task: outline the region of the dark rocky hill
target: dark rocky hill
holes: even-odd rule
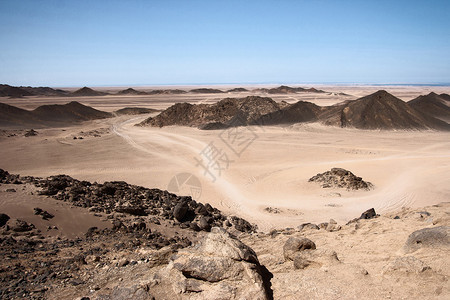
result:
[[[62,105],[44,105],[39,107],[32,111],[33,115],[44,121],[59,122],[77,122],[98,119],[102,119],[111,117],[113,115],[111,113],[100,111],[88,106],[87,106],[75,101]]]
[[[173,125],[192,126],[204,126],[211,123],[216,125],[209,129],[221,127],[246,125],[253,121],[259,119],[261,116],[280,109],[278,104],[270,98],[266,98],[255,96],[250,96],[243,98],[226,98],[214,104],[200,104],[178,103],[170,107],[157,116],[146,120],[139,124],[142,126],[156,126],[160,127]],[[212,126],[206,126],[207,129]]]
[[[25,128],[34,127],[44,124],[34,116],[32,112],[9,105],[8,104],[0,103],[0,127],[15,128]]]
[[[439,95],[433,92],[432,92],[427,95],[423,95],[416,98],[408,102],[408,105],[419,111],[427,114],[431,116],[436,118],[440,118],[449,121],[450,119],[450,95],[444,94]]]
[[[244,88],[234,88],[232,89],[226,91],[228,92],[247,92],[248,90]]]
[[[0,87],[0,97],[7,97],[18,98],[28,96],[66,96],[70,94],[70,92],[59,89],[55,89],[48,87],[40,87],[22,86],[18,87],[2,84]]]
[[[153,90],[149,92],[148,93],[148,94],[153,95],[164,95],[181,94],[186,94],[187,92],[188,91],[177,89],[156,89],[158,90]]]
[[[309,102],[300,101],[294,104],[289,105],[281,109],[262,116],[255,122],[255,124],[266,125],[289,124],[305,122],[313,122],[318,120],[318,117],[321,111],[321,107]]]
[[[26,90],[22,88],[8,85],[1,84],[3,85],[0,85],[0,97],[4,97],[19,98],[25,96],[32,96],[33,94]]]
[[[224,93],[224,91],[218,89],[206,88],[200,88],[196,89],[193,89],[189,91],[192,93],[200,93],[211,94]]]
[[[146,95],[147,93],[142,91],[138,91],[132,88],[127,88],[129,89],[122,90],[117,93],[119,95]]]
[[[283,85],[275,88],[266,89],[268,88],[261,88],[253,90],[253,91],[266,93],[271,94],[292,94],[304,92],[315,93],[325,93],[324,91],[315,89],[316,88],[308,88],[308,89],[300,87],[292,87]]]
[[[75,91],[70,95],[75,96],[100,96],[107,95],[107,93],[93,90],[93,89],[87,87],[83,87]]]
[[[32,111],[22,109],[6,104],[0,103],[0,126],[10,128],[25,128],[34,127],[38,128],[42,127],[64,125],[69,125],[85,121],[112,117],[111,113],[101,111],[74,101],[63,105],[44,105],[39,107]]]
[[[330,107],[324,110],[324,113],[320,116],[320,120],[325,124],[343,127],[352,127],[362,129],[380,129],[384,130],[397,129],[449,129],[449,125],[446,123],[417,110],[412,107],[405,102],[383,90],[381,90],[372,94],[347,103],[340,106]]]

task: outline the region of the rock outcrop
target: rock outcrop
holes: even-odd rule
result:
[[[357,190],[361,189],[365,190],[369,190],[373,188],[373,185],[369,182],[363,181],[361,177],[357,177],[351,172],[347,170],[340,168],[332,168],[331,170],[326,172],[317,174],[309,179],[309,182],[315,182],[320,183],[323,188],[345,188],[348,190]]]
[[[254,251],[223,229],[215,227],[204,239],[194,246],[180,250],[171,260],[167,268],[158,274],[150,283],[152,295],[156,296],[160,295],[167,299],[262,299],[272,299],[272,292],[270,288],[270,281],[272,274],[260,264]]]

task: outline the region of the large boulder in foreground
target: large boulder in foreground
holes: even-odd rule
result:
[[[361,189],[365,190],[369,190],[373,188],[373,185],[369,182],[363,181],[361,177],[357,177],[351,172],[342,168],[332,168],[331,170],[323,173],[320,173],[310,178],[308,182],[315,182],[320,183],[323,188],[345,188],[348,190],[357,190]]]
[[[261,266],[254,251],[222,228],[213,227],[208,235],[195,246],[181,250],[173,257],[167,268],[155,276],[150,283],[152,295],[175,299],[272,299],[272,292],[270,288],[270,280],[272,275],[265,267]]]
[[[426,228],[418,230],[410,234],[404,246],[404,250],[407,254],[415,251],[421,248],[450,247],[450,226],[440,226],[438,227],[430,228]]]

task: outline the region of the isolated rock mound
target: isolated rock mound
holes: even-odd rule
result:
[[[410,234],[404,246],[405,253],[413,252],[421,248],[450,247],[450,226],[440,226],[438,227],[430,228],[426,228],[418,230]]]
[[[39,107],[35,109],[32,113],[40,119],[44,121],[50,122],[75,122],[91,120],[98,119],[102,119],[112,117],[112,114],[98,110],[75,101],[62,105],[44,105]]]
[[[167,299],[174,299],[181,294],[183,298],[206,299],[272,299],[272,292],[270,288],[272,275],[265,267],[261,266],[254,251],[223,229],[215,227],[208,235],[193,247],[182,249],[174,256],[166,269],[160,272],[152,283],[151,291],[154,296],[160,296]]]
[[[100,96],[107,95],[108,93],[97,91],[87,87],[83,87],[75,91],[70,95],[75,96]]]
[[[129,89],[122,90],[117,93],[119,95],[147,95],[147,93],[142,91],[138,91],[132,88],[127,88]]]
[[[340,168],[332,168],[331,170],[326,172],[317,174],[309,179],[309,182],[315,182],[320,183],[323,188],[345,188],[348,190],[357,190],[361,189],[365,190],[369,190],[373,188],[373,185],[369,182],[363,181],[361,177],[357,177],[351,172],[347,170]]]

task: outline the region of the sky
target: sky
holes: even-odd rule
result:
[[[251,1],[216,0],[202,1],[189,0],[133,1],[88,1],[0,0],[0,84],[65,87],[74,86],[110,86],[199,84],[316,83],[384,83],[391,84],[450,83],[450,1],[345,0]]]

